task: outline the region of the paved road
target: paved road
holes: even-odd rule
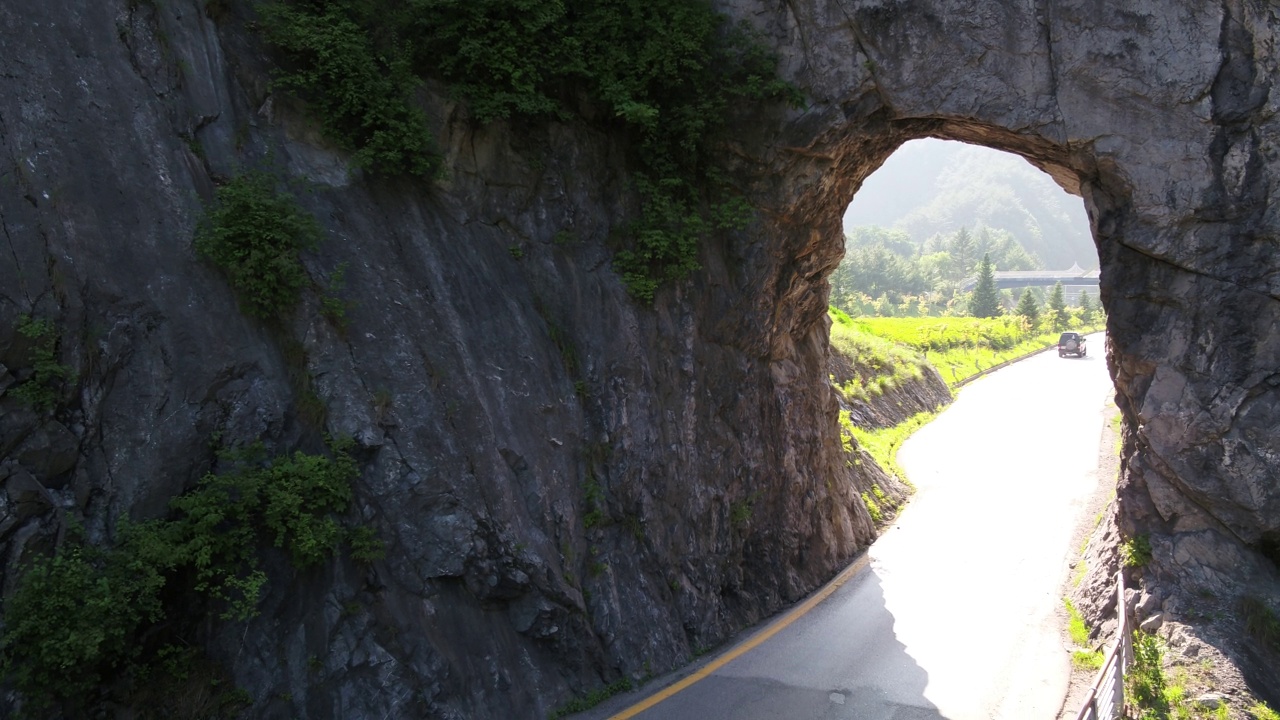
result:
[[[1112,393],[1099,334],[1089,338],[1092,355],[1081,360],[1043,353],[966,386],[952,407],[906,442],[898,459],[919,490],[907,509],[829,597],[770,637],[685,689],[633,717],[645,719],[702,720],[1055,720],[1066,694],[1070,668],[1062,637],[1060,592],[1074,548],[1069,547],[1074,527],[1097,484],[1097,451],[1103,420],[1101,409]],[[610,717],[657,690],[647,691],[612,702],[583,717]]]

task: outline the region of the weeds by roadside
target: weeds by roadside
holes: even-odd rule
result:
[[[1068,614],[1068,633],[1072,641],[1078,647],[1072,651],[1072,662],[1075,667],[1085,670],[1096,670],[1101,668],[1105,658],[1104,654],[1098,650],[1091,649],[1089,645],[1090,631],[1082,616],[1072,602],[1066,598],[1062,598]]]
[[[1124,718],[1128,720],[1229,720],[1233,717],[1229,704],[1221,698],[1212,701],[1202,698],[1189,697],[1189,678],[1185,669],[1178,670],[1171,678],[1164,667],[1165,642],[1157,636],[1139,631],[1133,631],[1133,662],[1126,673],[1125,684],[1127,703]],[[1278,716],[1262,703],[1257,703],[1248,710],[1256,720],[1280,720]]]

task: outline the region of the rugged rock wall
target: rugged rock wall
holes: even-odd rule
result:
[[[1274,429],[1280,407],[1277,260],[1277,100],[1270,87],[1277,65],[1277,9],[1262,2],[1029,3],[852,1],[789,3],[775,29],[780,44],[794,49],[793,67],[818,102],[801,122],[812,137],[795,166],[822,167],[809,184],[792,184],[796,206],[841,197],[862,177],[872,137],[921,134],[980,143],[1022,155],[1083,196],[1100,252],[1103,300],[1110,315],[1108,357],[1127,427],[1116,524],[1124,539],[1148,534],[1154,554],[1142,574],[1154,607],[1165,606],[1170,619],[1199,624],[1214,615],[1228,618],[1218,639],[1233,634],[1237,647],[1227,649],[1256,691],[1275,699],[1277,657],[1273,650],[1247,647],[1237,601],[1247,594],[1280,611],[1276,542],[1280,521],[1280,463]],[[816,218],[835,213],[831,208],[812,211]]]
[[[362,462],[357,515],[388,541],[388,558],[367,569],[345,560],[300,574],[275,560],[262,616],[247,625],[216,625],[204,640],[255,702],[254,716],[324,717],[543,717],[566,698],[620,677],[667,669],[814,588],[870,540],[873,528],[841,455],[834,398],[826,384],[822,273],[837,261],[837,246],[796,219],[786,233],[759,228],[730,247],[707,247],[696,282],[663,295],[653,309],[632,302],[610,267],[609,232],[635,212],[618,144],[583,127],[479,128],[440,96],[423,97],[434,110],[449,177],[433,185],[361,179],[283,100],[267,92],[266,60],[237,8],[214,23],[196,2],[119,2],[0,7],[0,135],[3,145],[0,341],[5,383],[27,379],[31,343],[15,330],[24,312],[55,321],[62,360],[78,372],[55,414],[31,413],[11,392],[0,399],[6,497],[5,592],[12,592],[18,563],[55,544],[63,529],[53,505],[84,523],[93,542],[110,539],[120,517],[151,518],[213,465],[213,446],[265,440],[271,451],[317,450],[322,432],[355,437]],[[348,321],[344,331],[323,318],[313,292],[282,337],[241,313],[223,279],[191,250],[193,231],[216,180],[262,164],[296,179],[302,202],[325,225],[326,241],[305,260],[316,279],[347,263]],[[294,378],[302,369],[328,412],[320,419]],[[821,245],[821,265],[793,265]]]
[[[265,61],[237,8],[215,24],[197,1],[0,4],[0,230],[0,389],[25,376],[30,342],[15,331],[23,312],[55,320],[62,359],[78,372],[55,415],[28,412],[10,393],[0,397],[5,593],[20,559],[54,544],[62,529],[53,505],[84,521],[92,540],[108,539],[122,514],[150,518],[212,466],[211,437],[224,444],[264,439],[274,451],[317,447],[322,431],[356,438],[363,465],[357,513],[389,542],[388,558],[368,568],[343,560],[299,574],[278,562],[260,619],[210,629],[206,644],[255,700],[254,716],[324,717],[537,717],[572,694],[617,677],[666,669],[817,586],[870,540],[873,530],[857,493],[872,482],[844,463],[826,371],[825,276],[840,258],[840,215],[859,183],[902,141],[931,134],[1018,152],[1084,196],[1099,245],[1111,334],[1109,357],[1128,427],[1118,526],[1153,536],[1150,575],[1187,587],[1201,576],[1274,590],[1280,522],[1276,260],[1275,10],[1263,2],[1057,2],[760,0],[724,3],[726,11],[761,28],[810,102],[803,111],[750,108],[727,155],[761,213],[750,230],[702,248],[702,270],[646,308],[631,301],[609,267],[609,231],[636,210],[617,144],[583,126],[478,127],[437,92],[428,97],[450,173],[433,185],[362,179],[266,83]],[[324,222],[327,241],[305,261],[316,278],[347,262],[349,321],[345,332],[324,320],[312,295],[282,338],[240,314],[223,280],[191,251],[192,232],[216,179],[264,163],[310,188],[302,203]],[[294,379],[304,368],[328,414],[318,419]]]

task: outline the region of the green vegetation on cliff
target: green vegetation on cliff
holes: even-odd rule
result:
[[[30,376],[15,387],[10,392],[24,404],[39,412],[51,412],[58,403],[64,383],[75,380],[74,369],[58,362],[57,355],[58,333],[53,321],[22,314],[17,327],[17,332],[29,342],[29,348],[27,353],[30,363]]]
[[[697,243],[710,232],[740,226],[748,215],[746,205],[721,177],[714,157],[732,107],[762,101],[799,101],[795,90],[776,78],[776,59],[748,31],[730,25],[704,0],[343,0],[295,0],[261,6],[266,38],[279,50],[283,64],[276,83],[306,100],[329,136],[355,153],[357,163],[382,174],[428,174],[435,164],[423,115],[412,103],[415,86],[427,77],[443,81],[481,123],[507,119],[524,123],[578,117],[614,132],[627,143],[643,208],[640,219],[626,231],[630,242],[616,254],[614,266],[636,298],[649,301],[661,282],[681,278],[697,267]]]
[[[265,320],[287,312],[297,303],[309,277],[299,258],[300,251],[316,247],[323,235],[315,218],[302,210],[290,195],[277,191],[275,178],[263,172],[250,172],[234,178],[217,190],[215,199],[198,228],[194,243],[197,252],[219,268],[235,291],[243,312]]]
[[[266,35],[285,58],[285,66],[276,74],[275,85],[307,101],[327,136],[344,149],[353,152],[355,165],[384,174],[432,175],[439,164],[424,112],[413,103],[413,94],[418,81],[412,71],[410,57],[403,43],[378,41],[377,35],[366,31],[358,21],[362,10],[373,11],[373,3],[332,2],[328,3],[264,4],[260,8]]]
[[[258,600],[268,579],[259,551],[268,544],[284,550],[299,568],[324,560],[346,542],[357,559],[371,560],[382,548],[367,530],[343,528],[337,516],[347,510],[352,498],[351,483],[358,471],[354,460],[339,448],[332,458],[301,453],[267,460],[254,451],[238,454],[229,473],[205,475],[195,489],[171,501],[172,516],[136,524],[122,518],[112,547],[100,547],[85,542],[78,532],[54,555],[29,562],[13,594],[4,604],[4,628],[0,640],[0,675],[10,680],[32,708],[59,706],[73,712],[88,706],[103,683],[118,687],[141,683],[172,650],[178,626],[198,607],[226,619],[244,620],[256,615]]]
[[[846,431],[862,448],[866,450],[883,470],[895,476],[904,484],[910,487],[911,483],[896,459],[898,451],[905,440],[936,417],[936,412],[922,412],[893,427],[875,430],[868,430],[849,425]],[[847,415],[841,418],[847,422]]]

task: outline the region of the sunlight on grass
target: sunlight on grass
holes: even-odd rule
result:
[[[1079,612],[1068,598],[1062,598],[1068,614],[1068,633],[1072,641],[1078,647],[1072,651],[1072,664],[1078,668],[1085,670],[1097,670],[1101,667],[1105,659],[1104,652],[1089,649],[1089,629],[1083,618]]]
[[[882,469],[895,476],[906,485],[912,486],[896,459],[897,453],[903,441],[937,416],[935,412],[922,412],[891,428],[873,431],[864,430],[847,424],[846,431],[857,441],[858,445],[867,451]]]
[[[847,315],[837,309],[831,308],[829,314],[833,322],[830,332],[831,349],[847,361],[852,370],[850,377],[832,377],[832,384],[849,400],[860,400],[864,402],[922,376],[925,360],[912,349],[858,329]]]
[[[1253,717],[1253,720],[1280,720],[1280,713],[1273,710],[1264,703],[1260,702],[1250,707],[1249,711]]]
[[[1069,599],[1064,598],[1064,604],[1067,610],[1069,618],[1068,623],[1068,629],[1069,635],[1075,644],[1083,647],[1088,645],[1089,631],[1087,626],[1082,616]]]
[[[1024,319],[1014,315],[998,318],[932,317],[901,318],[867,317],[850,319],[841,312],[843,319],[835,322],[873,336],[896,343],[917,353],[939,371],[945,381],[954,386],[975,375],[999,365],[1052,347],[1058,339],[1058,332],[1034,333]],[[1078,329],[1084,334],[1104,329],[1101,324]]]

